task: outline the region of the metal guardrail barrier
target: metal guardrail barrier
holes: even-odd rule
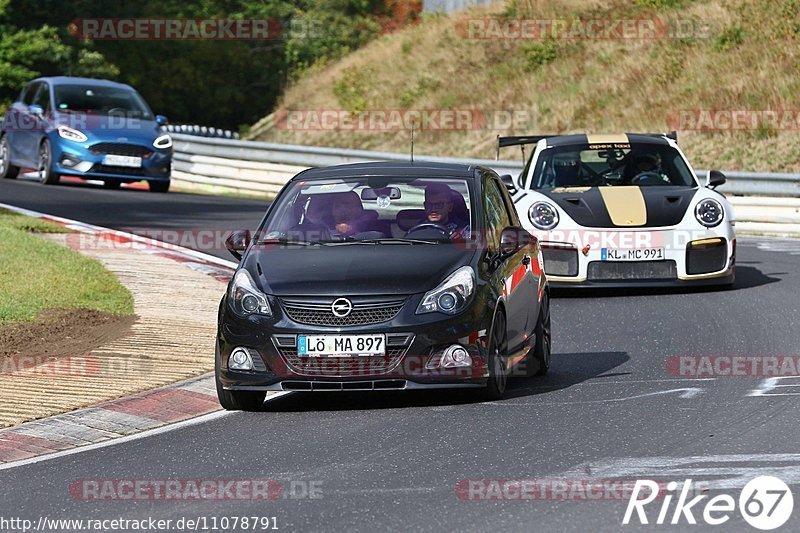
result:
[[[410,161],[410,154],[280,144],[198,136],[174,133],[175,159],[173,165],[173,180],[197,187],[203,187],[221,191],[232,191],[263,195],[274,195],[293,176],[306,168],[375,161]],[[725,172],[729,182],[718,189],[729,197],[736,209],[740,228],[746,231],[800,235],[800,174],[759,173],[751,172]],[[416,155],[415,161],[480,165],[489,167],[501,174],[518,175],[524,165],[519,161],[470,159]],[[697,170],[699,183],[705,183],[706,170]]]

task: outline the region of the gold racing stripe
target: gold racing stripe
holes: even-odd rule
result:
[[[589,145],[623,144],[630,143],[627,134],[587,134],[587,141]]]
[[[644,226],[647,222],[647,210],[645,201],[639,186],[606,186],[598,188],[602,197],[613,224],[617,226]]]

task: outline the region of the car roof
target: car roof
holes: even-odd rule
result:
[[[574,145],[616,143],[656,144],[659,145],[670,145],[669,140],[663,136],[629,133],[621,134],[600,134],[594,135],[584,134],[564,135],[549,137],[546,138],[546,143],[548,147],[554,147]],[[617,140],[601,140],[600,139],[608,139],[617,138]]]
[[[294,180],[327,179],[332,178],[362,176],[378,176],[395,177],[412,176],[419,177],[423,173],[425,178],[452,178],[475,179],[477,169],[482,167],[470,165],[419,161],[415,162],[380,162],[358,163],[308,169],[295,176]]]
[[[129,85],[109,80],[68,76],[55,76],[51,77],[41,77],[32,81],[46,81],[53,85],[78,85],[104,87],[110,87],[123,88],[133,90],[133,88]]]

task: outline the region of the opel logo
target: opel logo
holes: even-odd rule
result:
[[[332,312],[336,317],[343,318],[348,316],[352,312],[353,306],[350,300],[346,298],[339,298],[333,302],[331,306]]]

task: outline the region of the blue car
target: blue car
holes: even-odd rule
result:
[[[22,168],[36,169],[40,181],[45,184],[57,184],[62,175],[103,181],[107,188],[118,188],[122,183],[146,181],[153,192],[167,192],[170,185],[172,154],[172,138],[161,129],[168,119],[161,115],[154,115],[144,99],[130,86],[110,81],[75,77],[44,77],[31,81],[5,115],[0,132],[0,178],[15,179]]]

